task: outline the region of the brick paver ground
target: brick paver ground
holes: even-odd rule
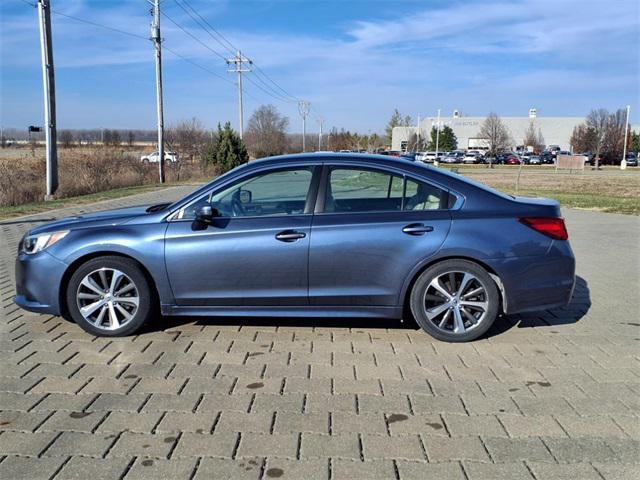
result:
[[[15,479],[121,478],[346,479],[635,479],[640,478],[640,417],[639,218],[573,210],[565,212],[578,264],[578,284],[573,302],[568,308],[500,319],[487,338],[466,345],[436,342],[409,323],[338,318],[326,320],[197,319],[160,319],[139,336],[117,339],[94,338],[61,318],[29,314],[14,306],[13,262],[19,237],[41,221],[86,211],[177,198],[187,191],[186,187],[152,193],[0,223],[0,478]]]

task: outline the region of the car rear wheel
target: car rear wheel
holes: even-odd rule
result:
[[[475,263],[464,260],[447,260],[429,267],[416,280],[410,295],[410,307],[416,321],[421,328],[437,339],[450,342],[462,342],[474,340],[484,334],[492,325],[499,310],[499,295],[495,282],[485,270]]]
[[[101,336],[124,336],[134,333],[150,318],[153,312],[152,292],[149,283],[142,270],[134,261],[115,256],[104,256],[87,261],[76,270],[69,281],[66,294],[67,306],[70,315],[79,326],[90,333]]]

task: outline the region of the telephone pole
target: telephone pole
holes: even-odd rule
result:
[[[319,125],[318,147],[318,151],[321,151],[322,140],[323,132],[323,126],[325,121],[323,117],[319,117],[318,119]]]
[[[239,134],[241,140],[243,137],[243,97],[242,74],[251,71],[249,68],[243,69],[243,64],[252,64],[251,60],[242,56],[241,52],[238,50],[235,57],[226,60],[226,62],[229,66],[233,64],[235,68],[227,71],[237,73],[238,100],[239,102]]]
[[[298,109],[302,119],[303,132],[302,137],[302,151],[305,152],[306,150],[306,118],[309,113],[310,109],[310,102],[302,100],[298,101]]]
[[[626,117],[625,126],[623,154],[622,161],[626,161],[627,148],[628,136],[629,118],[630,110],[630,105],[626,105]]]
[[[50,0],[37,0],[39,19],[44,95],[45,119],[46,151],[46,191],[45,200],[51,200],[58,187],[57,145],[56,124],[55,85],[51,27],[50,8]]]
[[[438,157],[440,129],[440,119],[441,109],[438,109],[437,114],[436,136],[436,148],[435,153],[436,157],[435,161],[437,161]]]
[[[156,86],[157,108],[158,151],[159,167],[159,183],[165,183],[164,154],[164,131],[163,108],[162,77],[161,41],[160,26],[160,0],[153,0],[153,20],[151,26],[151,39],[154,44],[156,52],[155,60],[156,72]]]

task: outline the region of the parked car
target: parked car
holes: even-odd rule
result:
[[[531,155],[529,158],[528,164],[533,165],[541,165],[542,163],[541,157],[537,155]]]
[[[626,163],[628,167],[637,167],[638,165],[638,155],[635,153],[631,152],[626,155]]]
[[[520,158],[515,155],[509,155],[504,162],[507,165],[520,165],[522,161],[521,160]]]
[[[519,159],[514,153],[510,152],[502,152],[497,154],[495,159],[495,163],[502,164],[514,164],[512,163],[508,163],[510,160],[510,158],[512,162],[514,158],[516,161],[517,159],[518,165],[520,161]]]
[[[540,156],[541,163],[544,164],[554,164],[555,162],[555,157],[549,152],[542,152]]]
[[[437,160],[441,160],[443,152],[438,152],[436,155],[436,152],[420,152],[416,158],[419,161],[421,161],[425,163],[432,163]]]
[[[401,158],[404,158],[411,161],[416,161],[417,154],[412,152],[405,152],[400,155]]]
[[[158,163],[160,158],[159,152],[157,151],[150,154],[145,155],[141,156],[140,161],[146,163]],[[164,156],[165,162],[175,163],[178,162],[178,156],[175,152],[165,151]]]
[[[184,316],[310,316],[363,317],[400,319],[408,310],[424,330],[439,340],[456,342],[473,340],[486,333],[500,311],[509,314],[568,305],[574,286],[575,263],[558,201],[508,196],[455,174],[420,163],[374,155],[348,154],[298,154],[253,161],[230,171],[174,203],[132,207],[62,219],[33,228],[21,239],[16,264],[16,303],[27,311],[66,316],[93,335],[118,336],[135,334],[145,322],[163,322],[161,315]]]
[[[483,163],[483,158],[479,153],[475,152],[467,152],[465,156],[463,157],[462,162],[462,163],[469,164],[476,164]]]
[[[522,152],[520,155],[520,159],[525,165],[529,163],[530,157],[531,159],[532,153],[530,152]]]

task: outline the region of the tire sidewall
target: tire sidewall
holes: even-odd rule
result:
[[[131,334],[140,328],[149,318],[152,312],[152,292],[148,281],[142,270],[134,260],[113,256],[106,256],[92,259],[81,265],[72,275],[67,285],[66,296],[67,310],[74,321],[87,332],[99,336],[125,336]],[[135,284],[138,291],[139,299],[138,309],[134,317],[120,328],[113,330],[106,330],[95,327],[82,316],[77,305],[76,293],[81,282],[86,275],[101,268],[111,268],[119,270],[126,274]]]
[[[444,260],[426,269],[418,278],[412,287],[410,298],[410,308],[416,322],[421,328],[436,339],[448,342],[465,342],[474,340],[480,337],[492,326],[498,313],[500,304],[500,296],[495,282],[484,268],[475,263],[464,260]],[[447,333],[436,327],[427,317],[423,309],[422,301],[425,290],[433,278],[452,270],[471,273],[475,276],[484,284],[489,305],[485,318],[479,326],[462,334]]]

